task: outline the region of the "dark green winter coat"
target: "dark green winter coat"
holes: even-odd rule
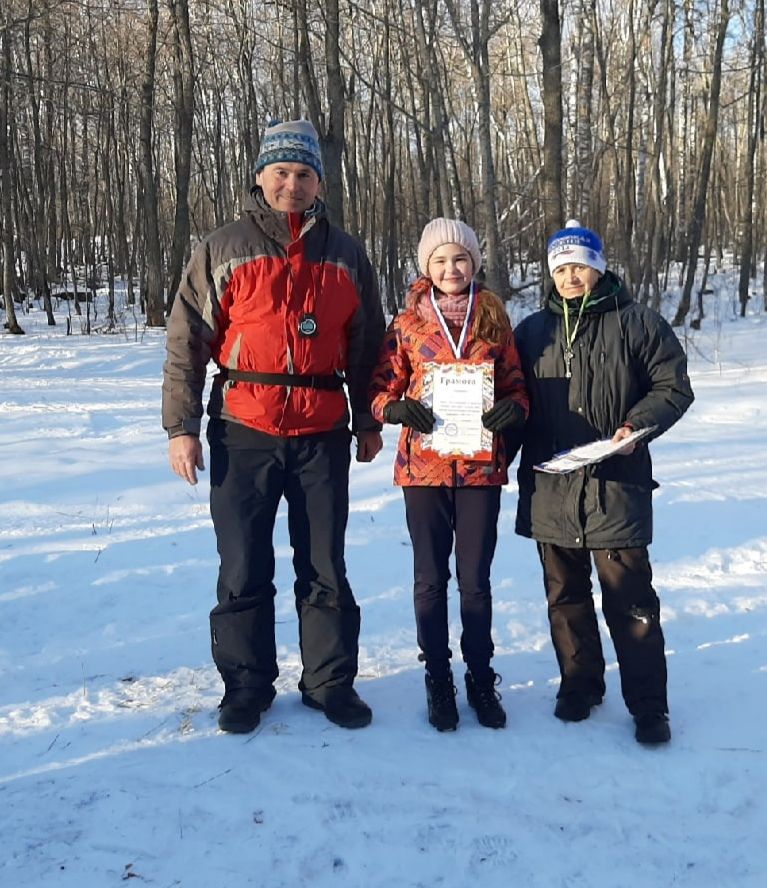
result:
[[[656,426],[652,439],[663,433],[682,416],[694,399],[687,372],[686,356],[670,325],[656,312],[635,302],[621,281],[608,270],[590,296],[572,344],[571,378],[565,378],[565,334],[563,301],[553,289],[545,308],[524,319],[514,331],[530,398],[530,417],[521,435],[522,452],[518,472],[519,492],[516,533],[543,542],[574,548],[624,548],[648,545],[652,538],[652,491],[655,487],[649,450],[643,441],[630,456],[617,456],[563,476],[536,472],[532,467],[571,447],[610,437],[626,422],[635,429]],[[568,301],[571,333],[580,307],[580,299]],[[512,454],[521,441],[510,441]]]

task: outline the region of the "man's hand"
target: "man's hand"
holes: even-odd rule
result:
[[[375,458],[382,448],[383,444],[381,433],[377,431],[359,431],[357,434],[357,445],[356,460],[363,463],[370,462]]]
[[[170,439],[169,444],[169,460],[172,470],[191,485],[197,484],[197,469],[204,470],[204,466],[202,444],[197,436],[184,434]]]
[[[625,438],[631,435],[633,431],[629,426],[622,426],[614,433],[612,440],[613,443],[618,443]],[[634,451],[636,446],[636,442],[630,442],[626,447],[618,451],[618,455],[622,455],[626,456],[631,455]]]

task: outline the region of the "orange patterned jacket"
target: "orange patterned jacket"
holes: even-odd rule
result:
[[[422,320],[411,307],[395,317],[388,328],[371,381],[372,415],[377,421],[384,422],[383,412],[386,405],[405,396],[420,400],[423,384],[424,364],[428,362],[452,363],[456,360],[452,347],[438,323]],[[421,450],[421,433],[403,426],[394,465],[394,483],[401,486],[446,486],[450,487],[502,485],[508,482],[507,462],[502,434],[493,435],[493,459],[489,463],[442,456],[430,450]],[[469,363],[494,363],[495,401],[511,395],[528,413],[528,398],[512,330],[505,341],[497,346],[476,338],[472,329],[467,336],[462,360]],[[481,300],[487,291],[479,291],[477,298]]]

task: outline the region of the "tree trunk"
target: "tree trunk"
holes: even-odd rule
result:
[[[173,21],[174,47],[174,106],[175,128],[174,156],[176,203],[171,254],[168,272],[170,281],[167,304],[167,313],[171,310],[175,295],[179,288],[184,265],[190,249],[189,193],[194,115],[194,66],[189,14],[189,0],[168,0]]]
[[[52,309],[48,276],[48,225],[46,209],[47,198],[53,185],[53,182],[46,182],[46,173],[49,167],[45,157],[50,149],[50,142],[43,143],[40,118],[40,100],[38,90],[32,86],[34,81],[30,35],[30,17],[24,27],[25,61],[30,87],[28,94],[28,103],[32,119],[34,155],[33,154],[34,167],[35,197],[30,193],[28,198],[30,245],[35,261],[30,275],[36,296],[43,299],[49,326],[55,326],[55,320]],[[49,29],[44,28],[44,36],[46,40],[50,39]],[[48,85],[41,85],[41,90],[50,89]]]
[[[419,51],[423,56],[427,81],[425,85],[432,102],[433,120],[432,124],[433,136],[433,169],[434,183],[437,189],[442,213],[451,217],[455,215],[460,197],[460,189],[455,194],[455,198],[451,197],[450,186],[455,184],[451,175],[445,175],[445,169],[452,169],[452,164],[448,165],[445,137],[448,130],[448,122],[446,118],[443,89],[440,78],[438,59],[436,53],[436,5],[431,3],[426,8],[422,0],[415,0],[414,14]],[[428,15],[428,27],[425,19]]]
[[[637,186],[638,215],[637,222],[637,251],[641,257],[643,281],[645,289],[644,301],[649,301],[649,288],[652,287],[654,308],[660,302],[659,279],[664,227],[662,197],[664,186],[661,174],[661,161],[664,155],[665,125],[665,99],[673,49],[671,37],[673,24],[673,0],[666,0],[666,11],[662,18],[661,35],[659,51],[659,68],[656,72],[657,84],[653,109],[654,123],[654,133],[651,155],[648,161],[650,166],[646,176],[648,196]],[[648,105],[651,99],[647,96]]]
[[[749,296],[749,286],[753,255],[753,232],[754,218],[753,209],[755,178],[755,154],[762,124],[761,92],[764,57],[764,0],[756,0],[754,11],[754,31],[752,48],[747,120],[749,128],[748,141],[744,162],[745,191],[740,227],[739,247],[740,259],[739,288],[740,317],[745,317]]]
[[[6,315],[6,324],[8,332],[12,334],[21,334],[25,332],[19,325],[16,314],[14,300],[14,234],[12,201],[13,191],[10,154],[12,141],[9,137],[13,127],[11,85],[12,66],[11,61],[11,35],[9,18],[11,10],[7,10],[2,32],[2,68],[3,72],[2,97],[0,104],[0,173],[2,184],[3,254],[3,298]]]
[[[546,260],[545,240],[563,225],[562,186],[562,91],[561,68],[561,30],[558,0],[541,0],[542,31],[538,43],[541,49],[543,66],[542,75],[542,98],[544,114],[543,164],[540,177],[541,185],[540,190],[544,231],[541,246],[542,291],[546,291],[549,278]]]
[[[579,16],[580,31],[579,40],[580,45],[577,98],[577,147],[576,154],[577,182],[577,197],[574,203],[577,218],[587,224],[589,223],[589,214],[592,178],[593,174],[592,118],[591,114],[594,67],[594,52],[595,36],[594,21],[596,0],[581,0]]]
[[[705,213],[713,150],[717,131],[720,100],[723,48],[730,17],[729,0],[721,0],[720,17],[712,63],[712,76],[710,89],[708,110],[704,132],[700,163],[697,177],[687,245],[687,270],[682,297],[671,325],[679,326],[683,323],[690,309],[691,297],[698,261],[698,254],[705,217]]]
[[[686,246],[684,239],[689,229],[689,210],[688,203],[690,158],[693,146],[691,135],[693,109],[691,99],[693,72],[693,42],[694,38],[693,11],[694,0],[683,0],[684,29],[683,46],[683,61],[681,71],[682,86],[681,109],[681,129],[679,139],[677,210],[677,234],[675,254],[681,261],[684,257]]]
[[[489,42],[491,37],[490,14],[490,0],[470,0],[470,26],[468,35],[464,34],[461,11],[455,0],[445,0],[457,36],[469,64],[476,104],[481,164],[481,191],[484,219],[486,277],[489,287],[504,300],[508,299],[510,292],[508,266],[506,254],[502,246],[498,223],[496,192],[497,186],[492,142]]]
[[[160,237],[158,214],[158,200],[154,169],[153,146],[153,122],[155,79],[155,61],[159,15],[158,0],[147,0],[146,38],[144,75],[141,86],[141,112],[139,132],[141,181],[143,196],[144,222],[144,252],[146,267],[146,311],[147,325],[151,327],[165,327],[164,297]]]
[[[384,217],[386,232],[385,259],[385,299],[388,312],[394,316],[397,312],[397,293],[399,289],[398,271],[399,271],[395,202],[396,162],[396,151],[393,107],[389,102],[385,117],[385,156],[386,172],[384,202]],[[384,66],[385,88],[391,91],[391,68],[389,23],[388,18],[385,24],[384,45]]]
[[[345,89],[340,63],[340,29],[338,0],[325,0],[322,6],[325,18],[325,57],[328,116],[324,115],[311,53],[310,34],[306,0],[297,0],[297,16],[300,33],[300,66],[303,90],[307,100],[310,118],[318,133],[322,151],[324,174],[324,196],[330,220],[340,227],[344,225],[342,160],[344,151]]]
[[[629,63],[626,117],[625,150],[625,157],[623,173],[623,197],[619,223],[623,244],[623,257],[625,262],[627,283],[630,291],[638,286],[641,276],[637,255],[632,248],[634,240],[634,222],[636,214],[636,196],[633,145],[636,104],[636,69],[637,53],[634,17],[635,13],[634,0],[629,0],[627,15],[629,20]]]

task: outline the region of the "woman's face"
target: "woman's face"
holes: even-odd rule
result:
[[[557,290],[563,299],[576,298],[582,296],[587,292],[591,293],[601,276],[597,270],[589,266],[574,264],[567,264],[558,267],[553,273],[553,279]]]
[[[436,288],[449,295],[456,295],[464,292],[469,286],[473,277],[473,265],[471,257],[467,250],[461,245],[452,243],[442,245],[432,253],[428,263],[428,275]]]

